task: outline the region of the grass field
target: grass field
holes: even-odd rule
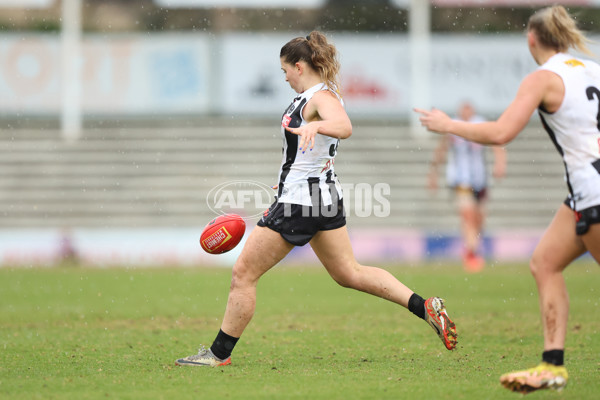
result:
[[[537,365],[543,347],[536,289],[526,265],[506,265],[491,267],[478,275],[466,275],[459,266],[389,267],[390,271],[423,296],[439,295],[446,299],[448,309],[460,332],[457,351],[447,352],[431,328],[403,308],[365,294],[338,287],[321,268],[303,268],[280,265],[259,282],[257,313],[235,350],[232,366],[211,369],[175,367],[174,359],[195,353],[200,342],[209,346],[217,333],[225,306],[231,270],[198,268],[116,269],[57,268],[53,269],[0,269],[0,397],[9,399],[177,399],[208,398],[231,399],[510,399],[523,397],[503,389],[498,382],[499,375],[510,370]],[[563,393],[541,392],[528,395],[527,399],[597,399],[600,388],[600,271],[595,263],[580,261],[567,270],[566,277],[572,300],[566,351],[570,382]]]

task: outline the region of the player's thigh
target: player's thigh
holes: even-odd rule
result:
[[[586,248],[599,265],[600,263],[600,223],[596,223],[591,225],[587,233],[581,236],[581,238],[584,243]]]
[[[266,227],[256,226],[252,231],[247,240],[240,255],[234,265],[234,277],[242,277],[251,281],[256,280],[280,261],[292,250],[294,246],[283,239],[280,234]]]
[[[347,230],[346,226],[331,230],[320,231],[311,239],[310,244],[318,258],[333,278],[337,280],[357,265]]]
[[[553,219],[540,240],[533,253],[531,264],[532,272],[536,272],[547,271],[552,272],[561,271],[574,260],[586,251],[585,246],[580,237],[576,235],[575,226],[575,219],[572,210],[564,204],[561,204]]]
[[[477,206],[476,200],[473,193],[473,189],[471,187],[463,186],[457,186],[454,190],[455,203],[458,210],[462,213],[474,212],[476,210]]]

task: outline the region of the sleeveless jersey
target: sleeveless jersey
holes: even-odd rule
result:
[[[279,173],[278,202],[304,205],[309,206],[314,205],[311,196],[319,195],[313,192],[317,187],[320,193],[323,205],[328,206],[332,204],[332,196],[341,199],[342,195],[341,186],[334,171],[334,160],[337,150],[339,139],[320,134],[315,135],[315,144],[313,150],[308,149],[304,152],[298,150],[300,136],[291,133],[285,128],[290,127],[299,127],[307,124],[302,115],[304,107],[316,92],[329,89],[324,83],[319,83],[305,91],[295,98],[282,116],[281,131],[283,139],[283,158]]]
[[[448,135],[449,147],[446,175],[447,184],[452,187],[462,186],[471,188],[477,191],[481,191],[487,187],[487,173],[485,155],[485,147],[477,143],[471,142],[455,135]],[[467,122],[477,123],[486,121],[482,117],[474,116]]]
[[[538,111],[543,125],[563,159],[566,173],[565,178],[570,193],[569,197],[572,209],[579,211],[594,206],[600,205],[600,66],[593,61],[580,59],[565,53],[558,53],[538,68],[556,73],[563,81],[565,89],[564,99],[558,110],[553,113],[547,113],[541,106]]]

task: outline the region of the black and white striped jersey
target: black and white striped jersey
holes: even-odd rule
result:
[[[449,144],[448,159],[446,169],[446,176],[447,184],[451,187],[469,187],[477,191],[481,191],[487,187],[488,182],[485,153],[486,149],[483,145],[469,141],[458,136],[448,134],[448,140]],[[467,122],[478,123],[486,121],[482,117],[475,115]]]
[[[329,89],[324,83],[319,83],[297,96],[286,110],[282,116],[281,131],[283,139],[283,154],[282,163],[279,171],[278,190],[278,202],[304,205],[309,206],[314,204],[311,198],[311,194],[315,195],[314,191],[317,187],[321,196],[322,204],[328,206],[332,204],[332,196],[342,199],[342,191],[341,186],[334,171],[334,161],[339,143],[339,139],[320,134],[316,134],[314,150],[299,151],[298,146],[300,137],[289,132],[286,128],[290,127],[295,128],[307,124],[302,115],[304,107],[316,92]]]

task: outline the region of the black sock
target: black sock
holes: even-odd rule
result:
[[[425,317],[425,300],[421,297],[415,293],[413,293],[410,298],[408,304],[408,309],[414,314],[422,319],[426,318]]]
[[[544,351],[542,355],[542,361],[558,366],[560,366],[564,365],[564,350],[556,349],[554,350]]]
[[[239,338],[233,337],[220,330],[212,345],[210,349],[215,356],[222,360],[227,359],[231,354]]]

